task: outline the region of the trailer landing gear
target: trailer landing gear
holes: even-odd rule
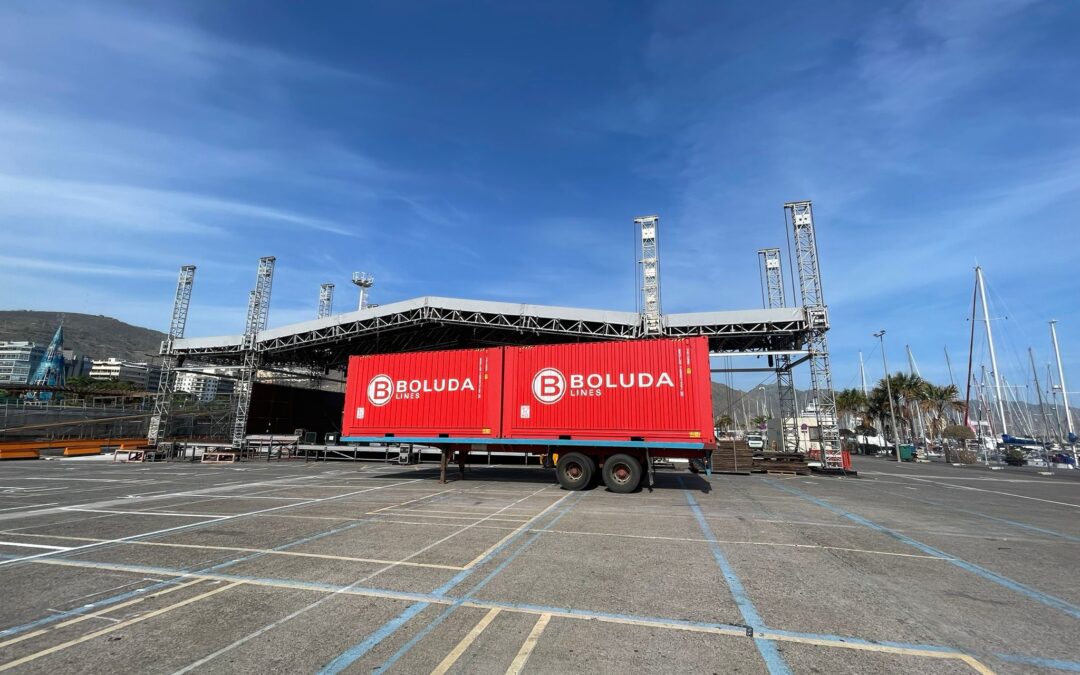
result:
[[[592,459],[580,453],[574,452],[564,455],[560,455],[556,468],[556,473],[559,484],[564,489],[572,491],[585,489],[591,485],[593,476],[596,470],[596,466]]]

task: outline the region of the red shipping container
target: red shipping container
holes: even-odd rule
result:
[[[711,402],[711,383],[707,337],[506,348],[504,355],[504,397],[502,435],[508,438],[704,443],[709,447],[715,442]]]
[[[348,371],[342,437],[401,436],[430,437],[497,437],[499,432],[501,399],[502,349],[486,349],[425,352],[350,357]]]

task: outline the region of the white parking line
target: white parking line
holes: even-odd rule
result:
[[[297,502],[250,512],[221,517],[213,521],[204,521],[177,526],[105,541],[76,547],[68,550],[74,551],[94,548],[113,543],[121,543],[146,537],[159,535],[191,528],[210,522],[216,523],[305,505],[325,502],[348,496],[365,492],[390,488],[415,482],[420,479],[415,479],[395,484],[376,486],[337,496],[314,499],[307,502]],[[0,567],[56,554],[54,551],[0,561]]]
[[[230,517],[224,514],[201,514],[197,513],[193,514],[176,512],[154,511],[139,511],[117,510],[93,509],[88,509],[76,507],[61,507],[60,510],[74,512],[96,513],[120,515],[148,515],[205,518],[214,518],[221,519]]]
[[[21,542],[14,542],[0,541],[0,546],[18,547],[39,549],[60,550],[70,550],[72,547],[66,547],[25,543]]]

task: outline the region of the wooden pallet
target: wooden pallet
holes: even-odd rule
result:
[[[753,470],[757,472],[770,473],[782,473],[788,475],[807,475],[811,472],[805,456],[797,453],[762,453],[754,456]]]
[[[711,457],[712,471],[718,473],[748,475],[753,468],[753,452],[744,441],[719,441]]]

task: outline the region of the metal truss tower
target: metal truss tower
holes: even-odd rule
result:
[[[325,283],[320,286],[317,314],[317,318],[324,318],[330,316],[332,313],[334,289],[336,287],[331,283]]]
[[[173,352],[173,343],[184,335],[192,291],[196,267],[192,265],[181,266],[175,295],[169,330],[165,340],[161,344],[160,352],[162,356],[161,372],[158,391],[154,401],[154,411],[149,423],[148,434],[148,444],[154,448],[167,434],[173,393],[172,378],[174,369],[179,366],[181,361]]]
[[[368,302],[366,302],[369,289],[374,285],[374,276],[370,274],[362,272],[354,272],[351,282],[359,288],[358,310],[364,309]]]
[[[786,203],[784,207],[790,218],[794,242],[793,251],[802,304],[809,326],[808,347],[810,363],[811,385],[811,395],[822,448],[822,466],[827,469],[842,469],[843,465],[837,425],[835,399],[832,383],[827,333],[829,327],[828,312],[823,295],[811,204],[810,200]]]
[[[655,215],[635,218],[634,222],[639,226],[641,242],[639,263],[641,271],[641,301],[640,311],[642,319],[642,331],[644,335],[660,335],[662,331],[659,260],[657,232],[659,218]]]
[[[783,354],[773,357],[776,375],[781,427],[781,452],[799,452],[798,411],[790,355]],[[767,248],[758,251],[764,308],[781,308],[785,306],[784,279],[782,270],[780,248]]]
[[[250,293],[247,316],[242,344],[243,364],[239,373],[239,377],[234,386],[234,409],[232,433],[232,448],[240,451],[244,444],[253,383],[256,371],[259,365],[259,354],[256,341],[258,333],[266,328],[268,316],[274,268],[276,258],[272,256],[260,257],[255,287]]]

